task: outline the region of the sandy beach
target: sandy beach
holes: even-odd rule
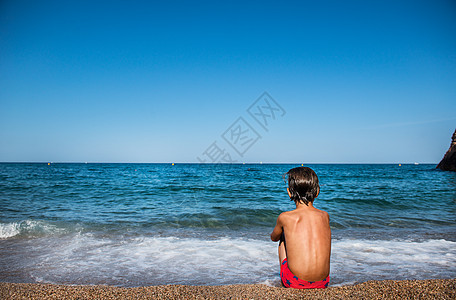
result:
[[[109,286],[78,286],[43,284],[7,283],[0,283],[0,299],[7,299],[456,299],[456,279],[437,280],[370,281],[359,284],[336,287],[330,287],[324,290],[294,290],[257,284],[251,285],[196,286],[180,285],[168,285],[128,288],[124,288]]]

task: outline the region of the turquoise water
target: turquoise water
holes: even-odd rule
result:
[[[0,281],[19,282],[41,282],[79,284],[109,284],[121,286],[135,286],[157,284],[212,284],[254,283],[279,284],[278,271],[277,244],[269,241],[269,235],[280,212],[292,209],[294,205],[287,196],[283,173],[298,165],[272,164],[216,165],[206,164],[48,164],[2,163],[0,169]],[[330,214],[333,239],[331,274],[333,286],[375,279],[405,279],[454,278],[456,274],[456,173],[435,170],[435,165],[368,165],[310,164],[320,178],[321,192],[315,203],[316,207],[325,210]]]

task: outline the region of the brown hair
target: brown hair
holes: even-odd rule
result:
[[[318,196],[319,190],[320,190],[318,177],[314,171],[310,168],[306,167],[297,167],[290,170],[284,175],[288,177],[288,187],[290,194],[290,199],[296,203],[299,202],[308,205],[309,202],[313,203],[314,199]]]

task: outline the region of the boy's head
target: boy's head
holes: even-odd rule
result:
[[[299,202],[308,205],[309,202],[313,203],[314,199],[318,196],[320,190],[318,178],[315,172],[311,169],[307,167],[298,167],[289,170],[286,174],[288,177],[288,192],[290,196],[290,199],[297,203]]]

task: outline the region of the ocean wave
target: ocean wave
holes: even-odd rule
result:
[[[67,232],[68,231],[64,228],[48,222],[39,220],[24,220],[20,221],[7,223],[0,223],[0,239],[7,239],[17,237],[36,237],[49,235],[60,234]]]
[[[166,237],[113,235],[86,233],[75,233],[56,237],[49,237],[30,243],[18,243],[13,250],[9,251],[7,260],[0,261],[0,270],[6,264],[18,272],[27,271],[32,281],[49,283],[94,284],[106,284],[122,286],[139,286],[161,284],[183,284],[206,285],[249,283],[264,283],[274,286],[280,285],[278,270],[277,243],[270,242],[266,237],[260,239],[219,237],[215,238],[202,238],[171,236]],[[343,238],[333,240],[331,262],[331,286],[363,282],[368,280],[452,278],[456,275],[456,257],[454,251],[456,243],[442,239],[432,239],[420,241],[400,240],[380,240]],[[39,256],[29,255],[38,252]],[[32,268],[38,264],[41,268]]]

